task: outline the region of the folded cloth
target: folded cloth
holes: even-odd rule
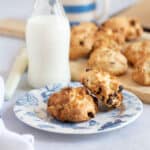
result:
[[[10,131],[6,128],[2,119],[1,114],[0,116],[0,149],[3,150],[34,150],[34,137],[31,135],[20,135],[16,133]],[[4,99],[4,82],[2,78],[0,76],[0,113],[1,111],[2,106]]]
[[[1,118],[0,123],[0,149],[3,150],[34,150],[33,143],[34,143],[34,139],[32,135],[20,135],[16,133],[10,131],[6,129],[2,120]]]

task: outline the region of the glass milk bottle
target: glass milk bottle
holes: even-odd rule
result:
[[[30,85],[35,88],[39,88],[44,86],[47,85],[51,85],[57,83],[66,82],[70,82],[69,55],[70,33],[70,28],[68,19],[65,15],[63,8],[59,0],[36,0],[35,4],[34,11],[31,18],[28,19],[26,30],[26,41],[28,57],[29,62],[28,67],[28,80]]]

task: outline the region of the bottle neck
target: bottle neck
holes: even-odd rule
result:
[[[33,16],[36,15],[34,16],[38,15],[36,16],[41,15],[51,15],[51,14],[53,15],[66,16],[64,10],[62,3],[62,1],[60,0],[36,0],[35,3],[34,7]]]

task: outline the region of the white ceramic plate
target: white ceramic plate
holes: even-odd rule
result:
[[[124,95],[123,103],[125,107],[125,111],[121,112],[117,109],[107,112],[101,113],[103,112],[98,113],[95,118],[94,118],[89,121],[82,123],[64,123],[56,120],[50,116],[48,116],[46,112],[47,104],[47,100],[49,96],[55,92],[59,91],[62,88],[68,86],[72,87],[76,87],[81,86],[81,84],[76,82],[73,82],[66,85],[67,84],[58,84],[51,87],[46,87],[41,89],[33,90],[27,93],[22,97],[19,98],[16,102],[14,109],[15,115],[16,113],[17,118],[26,124],[35,128],[49,132],[59,133],[64,134],[92,134],[106,132],[118,129],[123,127],[131,123],[137,119],[139,117],[143,110],[143,106],[141,102],[138,97],[131,93],[127,91],[123,91],[123,97]]]

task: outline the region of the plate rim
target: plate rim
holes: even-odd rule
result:
[[[73,132],[71,129],[70,131],[68,130],[67,132],[62,130],[61,132],[59,129],[59,131],[52,129],[48,128],[50,129],[48,130],[44,128],[41,128],[32,124],[29,122],[27,122],[19,117],[18,113],[15,112],[16,107],[17,107],[15,102],[13,109],[13,111],[17,119],[26,125],[33,128],[46,132],[51,133],[61,134],[72,135],[85,135],[96,134],[105,133],[120,129],[125,127],[129,125],[138,119],[141,115],[143,111],[143,104],[139,97],[133,93],[127,90],[124,90],[124,92],[125,92],[135,97],[136,97],[136,101],[138,102],[141,107],[141,108],[134,117],[130,118],[127,122],[125,122],[122,124],[118,126],[112,128],[108,128],[103,130],[99,130],[98,132],[97,128],[94,130],[92,129],[87,132],[81,132],[81,130],[76,132]],[[41,88],[39,89],[34,89],[27,92],[23,95],[21,96],[23,96],[28,93],[32,93],[31,92],[44,89],[45,88]],[[19,100],[17,98],[16,102]]]

